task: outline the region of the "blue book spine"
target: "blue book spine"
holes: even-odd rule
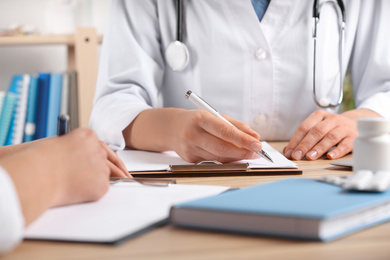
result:
[[[7,93],[4,99],[3,104],[0,120],[0,146],[4,146],[6,142],[7,136],[8,134],[13,112],[17,97],[16,94],[12,93]]]
[[[38,96],[37,100],[36,123],[36,130],[35,139],[39,139],[47,137],[46,136],[46,130],[48,111],[48,103],[50,84],[50,79],[51,75],[47,73],[39,73],[38,80]]]
[[[46,136],[49,137],[57,135],[57,132],[58,118],[60,114],[61,106],[62,81],[62,74],[52,74],[51,76],[50,87],[49,95],[48,116],[47,127],[46,132]]]
[[[23,77],[22,84],[21,84],[19,96],[17,104],[15,108],[14,119],[14,123],[13,134],[11,137],[11,144],[19,144],[23,142],[24,131],[26,118],[27,106],[28,94],[30,82],[30,75],[26,74],[25,74],[21,77]]]
[[[14,134],[16,119],[18,104],[20,98],[20,94],[23,82],[23,75],[14,75],[12,79],[8,92],[14,94],[14,99],[15,97],[14,103],[12,107],[12,110],[7,133],[5,143],[1,144],[4,145],[9,145],[12,143],[12,139]]]
[[[31,76],[28,97],[26,121],[25,127],[24,142],[28,142],[34,140],[34,138],[36,130],[36,110],[37,104],[38,82],[38,78],[34,76]]]

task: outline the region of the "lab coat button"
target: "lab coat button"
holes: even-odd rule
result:
[[[254,118],[254,123],[257,125],[264,124],[262,123],[266,122],[266,116],[262,114],[258,115]]]
[[[260,48],[256,51],[255,55],[258,60],[262,60],[266,58],[267,54],[265,50],[261,48]]]

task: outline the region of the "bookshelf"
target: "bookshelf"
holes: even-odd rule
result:
[[[67,46],[67,50],[68,70],[73,70],[77,71],[79,118],[79,127],[88,127],[89,123],[89,118],[92,108],[93,100],[95,89],[98,67],[98,47],[102,40],[102,36],[98,36],[95,28],[85,27],[87,28],[78,28],[74,35],[51,35],[29,36],[10,36],[0,37],[0,46],[10,46],[59,45],[63,45]]]

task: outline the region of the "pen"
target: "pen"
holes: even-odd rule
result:
[[[204,109],[204,110],[208,111],[217,117],[221,119],[232,126],[235,126],[225,118],[219,114],[217,110],[216,110],[205,101],[201,98],[191,91],[190,90],[188,90],[185,96],[187,100],[188,99],[193,103],[200,109]],[[263,150],[259,151],[261,152],[255,152],[260,155],[267,160],[273,163],[273,161],[271,157]]]
[[[176,184],[176,180],[172,179],[149,178],[128,178],[114,177],[110,177],[110,184],[115,184],[121,182],[134,182],[147,186],[166,187],[170,186],[170,184]]]
[[[67,134],[69,130],[69,119],[70,119],[68,115],[65,115],[63,114],[58,117],[57,131],[57,135],[60,136]]]

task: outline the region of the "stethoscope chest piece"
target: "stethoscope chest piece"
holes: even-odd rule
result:
[[[187,48],[185,44],[177,40],[170,43],[165,52],[165,56],[167,64],[170,66],[173,71],[181,71],[186,68],[189,62],[189,53]]]

